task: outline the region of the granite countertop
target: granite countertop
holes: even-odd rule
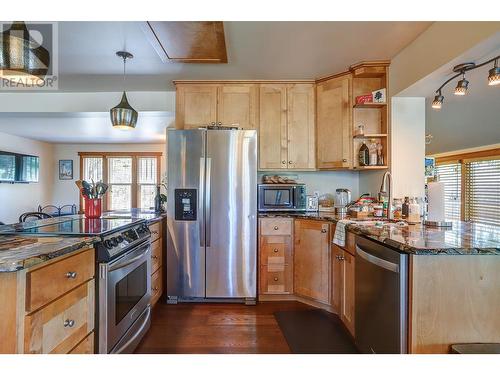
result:
[[[49,260],[69,253],[80,249],[84,247],[92,246],[99,239],[95,237],[63,237],[59,236],[49,237],[33,237],[4,235],[0,235],[0,272],[13,272],[32,267]]]
[[[110,217],[128,218],[132,218],[145,219],[149,223],[153,223],[161,220],[167,216],[166,212],[159,213],[152,210],[147,210],[135,208],[129,210],[124,210],[108,211],[103,213],[103,218]]]
[[[391,247],[399,251],[414,255],[500,255],[500,227],[489,225],[458,221],[454,221],[451,229],[427,227],[420,224],[399,226],[394,222],[388,225],[380,226],[362,224],[367,219],[346,225],[347,230]],[[330,221],[335,223],[341,219],[333,213],[319,212],[309,212],[301,213],[291,212],[289,213],[259,213],[259,217],[288,217]],[[376,218],[371,218],[367,220],[376,220]]]

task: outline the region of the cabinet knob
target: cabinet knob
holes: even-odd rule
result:
[[[344,158],[344,159],[341,160],[345,163],[346,161],[347,163],[347,159]]]
[[[322,234],[323,233],[326,233],[327,231],[327,229],[323,229],[325,228],[321,229]]]
[[[278,249],[276,249],[272,250],[276,253],[278,252]]]
[[[67,277],[65,278],[71,279],[75,279],[77,275],[77,273],[75,272],[69,271],[71,272],[67,272],[65,276]]]
[[[280,228],[278,226],[273,226],[275,227],[272,229],[277,230]]]
[[[293,161],[290,161],[287,163],[292,164],[293,164]]]
[[[70,328],[74,326],[75,325],[75,321],[74,320],[66,319],[63,324],[64,324],[64,327],[70,327]]]
[[[158,256],[154,255],[153,254],[152,259],[156,259],[154,260],[158,259]]]
[[[284,160],[283,159],[282,164],[286,164],[286,161]]]
[[[154,291],[158,291],[158,287],[156,286],[151,289]]]
[[[341,261],[345,260],[345,257],[343,256],[339,256],[339,260]]]
[[[278,277],[274,277],[274,281],[278,281]]]

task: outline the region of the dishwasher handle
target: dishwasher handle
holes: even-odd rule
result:
[[[360,257],[373,264],[383,268],[392,272],[399,273],[400,269],[399,264],[393,263],[384,259],[382,259],[371,254],[360,248],[359,245],[356,245],[356,252]]]

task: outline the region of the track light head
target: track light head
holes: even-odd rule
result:
[[[498,59],[496,59],[493,68],[489,70],[488,81],[488,85],[493,86],[500,85],[500,69],[498,66]]]
[[[458,81],[457,85],[454,92],[455,95],[462,96],[466,95],[469,83],[469,81],[465,79],[465,74],[466,73],[462,72],[462,79]]]
[[[444,96],[440,94],[442,93],[439,91],[435,97],[432,103],[432,108],[437,109],[441,109],[444,100]]]

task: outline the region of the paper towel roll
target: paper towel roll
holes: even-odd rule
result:
[[[445,194],[444,183],[440,182],[428,182],[428,214],[427,221],[433,221],[440,222],[445,221]]]

